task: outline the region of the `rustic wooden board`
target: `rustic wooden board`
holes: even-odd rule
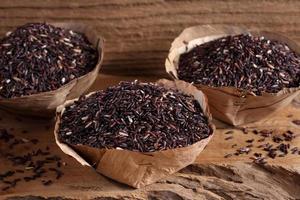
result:
[[[189,26],[205,24],[221,24],[244,25],[250,28],[261,28],[265,30],[279,32],[300,42],[300,1],[296,0],[266,0],[262,1],[258,0],[220,0],[216,1],[206,0],[180,0],[107,0],[103,1],[95,0],[88,0],[82,1],[78,0],[64,1],[56,0],[50,1],[28,0],[19,1],[17,0],[2,0],[0,6],[0,34],[3,34],[19,25],[29,22],[36,22],[47,21],[51,22],[64,21],[72,21],[81,22],[93,26],[99,34],[106,38],[106,44],[104,64],[104,70],[106,71],[131,74],[140,72],[128,69],[144,69],[143,73],[159,73],[163,72],[164,61],[171,42],[183,29]]]
[[[165,179],[144,188],[138,189],[134,189],[118,183],[96,173],[93,169],[81,166],[74,159],[63,154],[54,142],[53,133],[53,128],[54,120],[31,119],[27,117],[20,117],[4,111],[0,111],[1,120],[0,123],[0,128],[14,128],[13,132],[16,136],[28,139],[38,138],[40,142],[36,145],[30,145],[30,149],[44,148],[48,145],[53,153],[59,155],[67,165],[62,167],[63,171],[65,175],[52,185],[46,187],[42,185],[40,180],[33,181],[28,183],[22,182],[18,184],[16,188],[4,192],[0,191],[0,199],[44,199],[41,197],[57,197],[75,199],[177,199],[270,199],[300,199],[300,155],[291,155],[273,160],[269,158],[269,164],[265,166],[254,165],[249,158],[251,154],[243,156],[235,156],[228,158],[223,157],[228,153],[234,152],[231,146],[236,143],[240,147],[245,146],[247,139],[255,138],[257,140],[259,137],[251,133],[245,134],[240,131],[215,120],[218,128],[217,132],[211,142],[207,147],[199,156],[196,163]],[[291,130],[296,133],[300,133],[300,127],[290,122],[294,119],[300,119],[300,101],[294,101],[289,107],[274,115],[273,117],[262,122],[246,125],[250,128],[263,129],[275,129],[280,132],[282,130]],[[101,74],[91,89],[91,90],[102,89],[117,83],[121,80],[132,80],[139,79],[145,81],[154,81],[158,78],[155,76],[141,77],[129,76],[114,76]],[[8,162],[0,156],[0,172],[8,170],[10,167]],[[228,135],[223,134],[229,130],[234,130],[233,140],[224,140]],[[300,147],[300,137],[297,137],[290,145]],[[14,149],[14,153],[22,153],[28,150],[24,148]],[[0,145],[1,152],[12,151]],[[253,148],[253,152],[257,152],[258,148]],[[45,128],[50,125],[49,131]],[[23,133],[25,129],[29,133]]]

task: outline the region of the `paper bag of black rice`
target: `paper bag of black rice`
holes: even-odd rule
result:
[[[206,98],[201,91],[190,84],[182,81],[175,81],[161,80],[156,83],[122,82],[103,91],[94,92],[75,100],[68,101],[57,109],[57,118],[55,130],[56,142],[63,152],[73,157],[82,164],[92,167],[98,172],[119,182],[138,188],[155,182],[193,163],[197,157],[212,137],[215,128],[211,122],[211,117],[209,112]]]
[[[249,30],[245,28],[237,27],[216,25],[214,26],[207,25],[205,26],[196,26],[185,29],[173,42],[165,63],[166,70],[174,79],[178,79],[192,83],[206,94],[213,117],[236,126],[258,121],[265,118],[288,105],[299,94],[300,76],[300,47],[293,41],[281,35],[276,34],[259,30]]]

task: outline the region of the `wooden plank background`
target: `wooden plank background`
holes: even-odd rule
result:
[[[74,21],[92,25],[106,40],[105,56],[103,72],[129,74],[159,74],[164,73],[164,61],[172,40],[186,27],[201,24],[223,24],[244,25],[250,28],[255,27],[270,31],[279,32],[299,42],[300,42],[300,0],[219,0],[215,1],[207,0],[100,0],[70,0],[66,1],[62,0],[2,0],[0,6],[0,34],[3,34],[19,25],[29,22],[58,21]]]

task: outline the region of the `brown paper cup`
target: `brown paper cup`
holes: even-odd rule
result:
[[[285,107],[296,97],[300,94],[299,87],[295,88],[285,88],[277,93],[263,93],[262,96],[256,96],[248,92],[242,92],[236,88],[232,87],[210,87],[196,83],[195,86],[203,91],[206,95],[208,97],[210,109],[215,118],[236,126],[243,125],[253,122],[258,121],[271,115],[275,112]],[[265,36],[270,39],[281,41],[285,43],[296,52],[300,54],[300,46],[295,43],[284,36],[268,32],[257,30],[249,30],[243,27],[239,27],[216,25],[212,26],[208,24],[203,26],[196,26],[185,29],[172,43],[168,56],[165,62],[165,69],[174,79],[178,79],[177,70],[180,55],[191,50],[196,46],[225,36],[246,33],[250,33],[253,35],[258,35]]]
[[[4,109],[24,115],[41,116],[46,117],[50,117],[55,114],[55,110],[59,105],[63,104],[66,100],[76,98],[88,90],[93,83],[97,77],[103,58],[103,53],[104,43],[103,39],[97,36],[96,32],[89,27],[81,24],[73,23],[49,23],[55,26],[74,30],[85,34],[89,40],[98,51],[98,60],[96,65],[92,71],[80,77],[75,79],[59,88],[56,90],[26,96],[7,99],[0,99],[0,107]]]
[[[186,147],[148,153],[135,152],[127,150],[109,149],[98,149],[83,145],[69,145],[58,140],[58,131],[62,114],[63,114],[65,107],[73,103],[78,99],[74,99],[66,102],[65,104],[57,108],[55,131],[54,131],[56,142],[63,152],[73,157],[83,165],[94,167],[96,171],[106,176],[119,182],[124,183],[133,187],[138,188],[142,187],[155,182],[193,163],[199,154],[209,142],[213,135],[194,144]],[[208,109],[207,100],[204,94],[195,87],[182,81],[169,81],[164,79],[157,82],[159,84],[167,88],[176,88],[184,93],[193,95],[200,104],[205,114],[209,119],[209,124],[214,132],[215,128],[211,121],[211,116]]]

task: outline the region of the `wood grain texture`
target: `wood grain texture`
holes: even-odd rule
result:
[[[38,138],[40,142],[36,145],[32,145],[31,149],[44,148],[48,145],[53,153],[60,156],[67,165],[61,168],[65,175],[51,186],[46,187],[41,184],[40,180],[35,181],[18,183],[17,187],[4,192],[0,191],[0,199],[21,200],[33,200],[54,199],[58,197],[62,199],[121,199],[126,200],[133,199],[137,200],[148,199],[152,200],[165,199],[185,200],[202,199],[206,200],[243,199],[251,200],[258,199],[273,200],[300,199],[300,155],[289,155],[285,157],[274,159],[268,159],[268,165],[260,166],[253,164],[249,157],[255,152],[260,152],[256,142],[250,155],[242,155],[224,158],[227,153],[234,153],[233,144],[239,145],[234,149],[247,145],[246,140],[253,138],[258,141],[259,136],[252,133],[244,134],[239,130],[217,121],[213,122],[217,125],[217,132],[207,147],[199,156],[196,163],[165,179],[141,189],[134,189],[106,178],[90,168],[82,166],[72,158],[62,153],[54,142],[53,131],[54,120],[47,121],[39,119],[32,119],[25,117],[18,117],[8,112],[0,111],[0,128],[14,128],[13,132],[16,136],[28,139]],[[299,134],[300,127],[291,122],[295,119],[300,119],[300,101],[296,100],[288,107],[270,118],[263,121],[246,125],[250,129],[275,129],[277,134],[281,134],[285,130],[291,130]],[[91,89],[91,91],[102,89],[115,84],[122,80],[134,80],[153,81],[157,80],[157,76],[114,76],[101,74]],[[9,162],[0,156],[0,172],[8,170]],[[224,133],[233,129],[233,140],[224,140],[229,136]],[[297,137],[290,145],[300,147],[300,137]],[[22,148],[13,150],[22,155],[26,149]],[[5,152],[12,151],[0,145],[0,151]],[[26,129],[29,133],[21,133]],[[46,126],[52,127],[46,131]]]
[[[64,1],[58,0],[46,0],[42,1],[36,0],[26,0],[22,1],[14,0],[2,0],[0,7],[0,35],[4,33],[15,28],[15,27],[28,22],[59,21],[72,21],[81,22],[92,26],[96,29],[98,33],[106,38],[106,47],[103,72],[134,74],[141,73],[145,74],[164,73],[164,63],[171,41],[186,27],[201,24],[221,24],[244,25],[250,28],[260,28],[270,31],[279,32],[299,42],[300,42],[300,1],[294,0],[266,0],[262,1],[258,0],[219,0],[215,1],[207,0],[119,0],[87,0],[83,1],[77,0]]]

